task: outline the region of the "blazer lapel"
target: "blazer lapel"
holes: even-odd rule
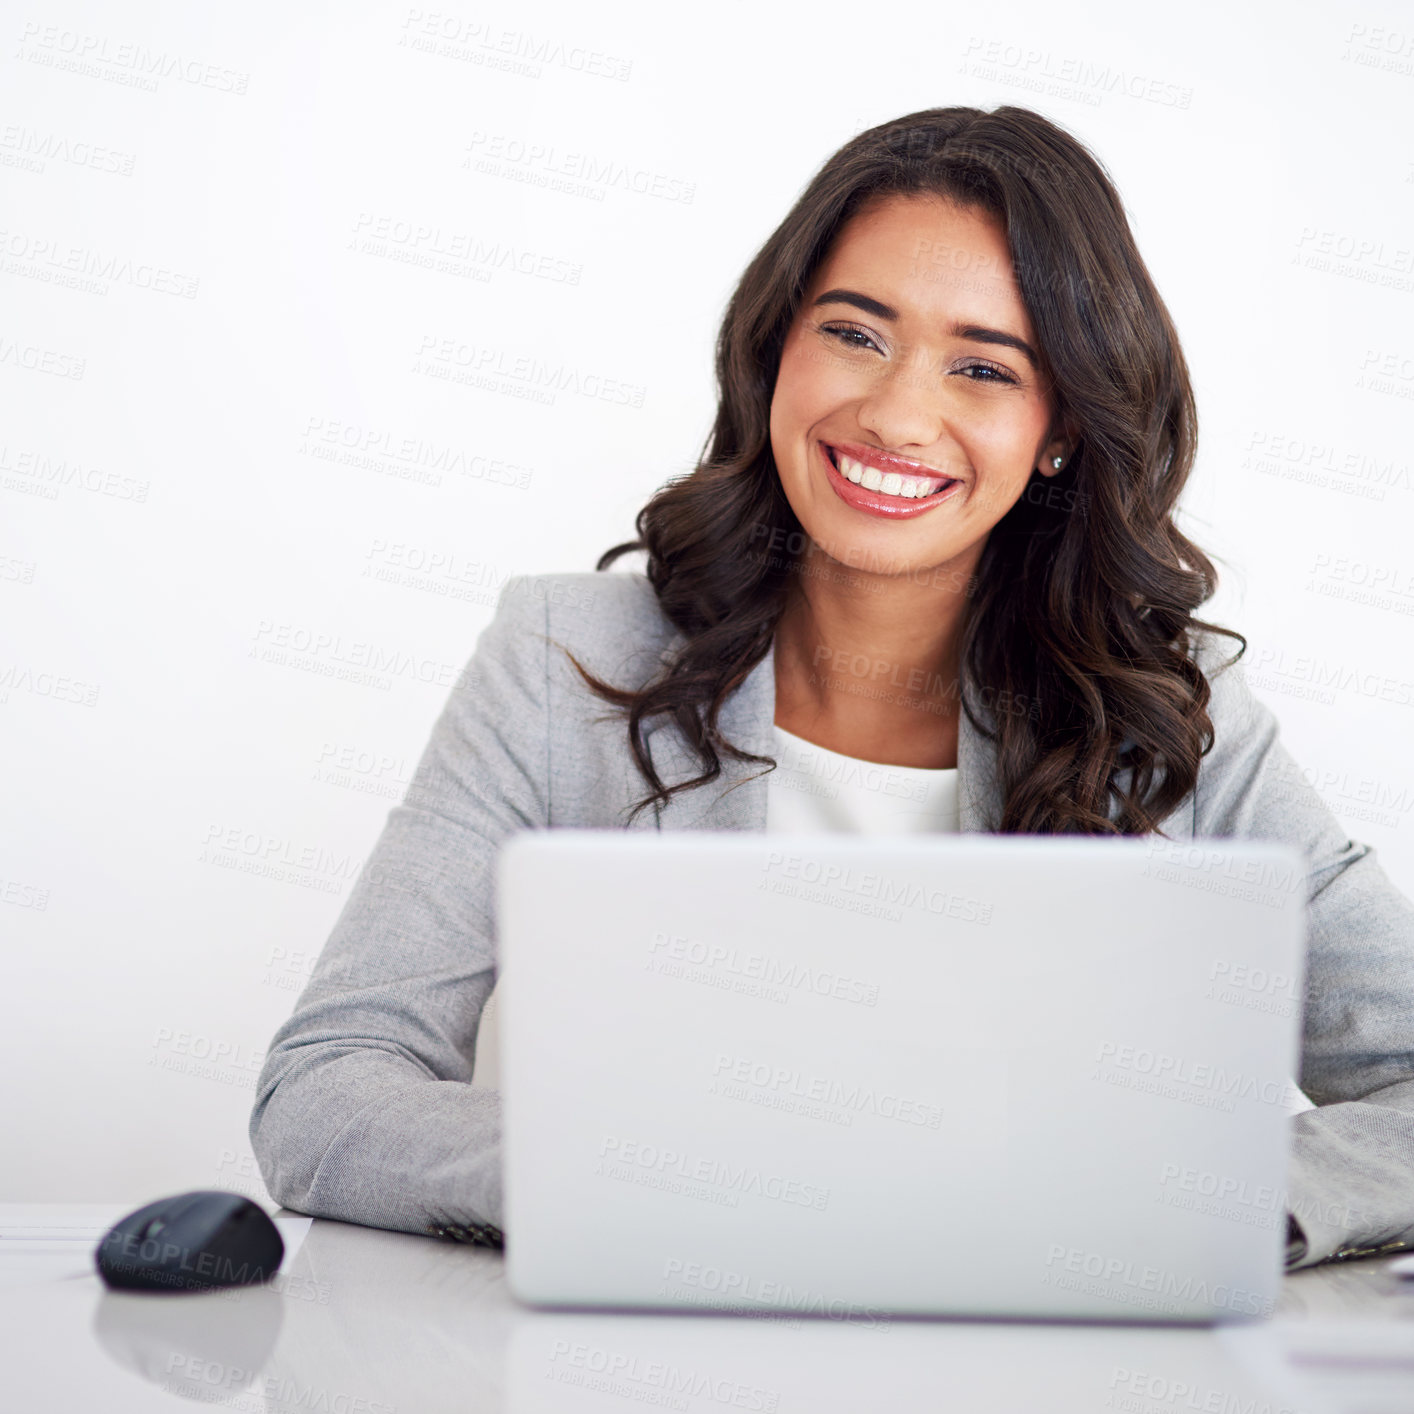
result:
[[[995,745],[976,731],[966,713],[960,711],[958,723],[958,789],[960,833],[990,833],[994,831],[1000,818],[1002,804],[996,776]],[[989,728],[995,728],[995,720],[985,708],[977,708],[979,715]]]
[[[722,774],[710,784],[673,795],[666,805],[655,805],[655,822],[640,818],[645,826],[661,829],[727,829],[764,832],[766,825],[766,794],[765,765],[734,760],[721,755]],[[775,703],[774,644],[723,705],[719,720],[720,734],[742,750],[772,756]],[[699,775],[702,768],[674,722],[661,715],[645,728],[646,744],[655,768],[665,785],[673,785]],[[680,632],[662,656],[670,660],[684,640]]]
[[[767,766],[721,756],[722,775],[708,785],[673,795],[668,803],[640,813],[635,828],[765,831],[767,818]],[[722,735],[743,750],[774,757],[775,696],[774,643],[740,686],[725,700],[719,721]],[[964,712],[959,716],[958,767],[960,833],[990,832],[999,813],[1000,800],[995,777],[994,746],[974,730]],[[645,742],[655,768],[666,785],[674,785],[700,774],[700,766],[674,722],[661,715],[644,727]],[[669,662],[685,640],[679,631],[661,656]],[[641,779],[633,769],[634,788],[640,797],[643,792]],[[984,709],[978,711],[990,727],[993,721]]]

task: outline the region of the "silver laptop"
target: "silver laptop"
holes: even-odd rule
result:
[[[507,1282],[530,1305],[817,1315],[864,1323],[902,1314],[1204,1323],[1270,1315],[1284,1268],[1290,1112],[1310,1103],[1297,1091],[1306,921],[1305,864],[1296,848],[1270,842],[1066,837],[795,835],[710,831],[662,833],[555,829],[517,833],[499,852],[496,881]]]

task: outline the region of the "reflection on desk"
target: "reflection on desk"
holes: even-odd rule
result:
[[[1414,1291],[1389,1271],[1390,1257],[1315,1268],[1288,1276],[1277,1318],[1211,1329],[896,1319],[861,1323],[817,1317],[538,1312],[519,1306],[506,1291],[500,1252],[317,1219],[293,1260],[271,1286],[175,1296],[106,1292],[93,1272],[22,1274],[0,1250],[11,1283],[0,1290],[9,1359],[5,1379],[12,1408],[52,1411],[176,1409],[198,1404],[274,1414],[433,1414],[437,1411],[609,1411],[637,1407],[691,1411],[966,1410],[1024,1410],[1031,1414],[1132,1410],[1160,1414],[1209,1409],[1334,1414],[1405,1414],[1414,1404]]]

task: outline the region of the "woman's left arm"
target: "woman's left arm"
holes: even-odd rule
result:
[[[1414,903],[1390,881],[1373,847],[1353,841],[1283,747],[1274,713],[1251,693],[1241,661],[1225,666],[1232,641],[1206,635],[1198,659],[1213,688],[1209,709],[1217,738],[1201,766],[1195,796],[1195,837],[1240,837],[1278,840],[1298,846],[1306,855],[1309,887],[1307,964],[1301,1087],[1317,1107],[1296,1115],[1287,1204],[1305,1236],[1305,1250],[1287,1259],[1293,1269],[1391,1244],[1414,1244]]]

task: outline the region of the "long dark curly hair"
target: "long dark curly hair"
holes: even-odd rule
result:
[[[728,304],[716,343],[717,415],[697,467],[654,494],[634,519],[639,538],[610,548],[596,563],[600,572],[629,551],[648,550],[647,575],[665,615],[687,640],[659,674],[639,690],[623,690],[597,678],[569,655],[591,691],[625,712],[631,750],[650,791],[631,814],[719,777],[721,754],[775,768],[775,759],[739,750],[717,732],[721,706],[768,651],[800,559],[771,552],[807,539],[782,490],[769,439],[770,408],[784,340],[817,267],[844,225],[867,201],[886,196],[934,195],[993,214],[1003,226],[1020,293],[1031,318],[1060,419],[1079,433],[1063,470],[1043,484],[1038,472],[991,533],[980,557],[960,643],[960,701],[974,728],[996,746],[1004,833],[1149,834],[1190,794],[1213,737],[1209,683],[1193,654],[1192,629],[1212,630],[1248,644],[1240,633],[1191,617],[1216,589],[1214,564],[1176,526],[1171,516],[1192,467],[1197,427],[1190,378],[1172,321],[1136,248],[1119,196],[1102,166],[1077,139],[1032,110],[1003,106],[930,108],[881,124],[854,137],[826,162],[747,268]],[[666,789],[645,748],[641,723],[669,713],[701,762],[700,775]],[[975,689],[995,701],[1030,703],[1029,711],[998,711],[993,727],[979,718],[969,699]]]

